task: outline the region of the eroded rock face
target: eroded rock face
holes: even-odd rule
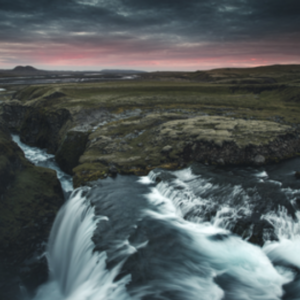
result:
[[[22,141],[30,145],[37,146],[41,148],[47,148],[50,153],[55,153],[59,147],[60,139],[60,131],[67,122],[71,117],[70,113],[65,109],[61,109],[53,111],[45,111],[40,109],[36,109],[26,116],[23,121],[20,130],[20,134]]]
[[[59,182],[54,171],[33,165],[26,160],[22,151],[11,139],[10,135],[6,127],[0,122],[0,218],[1,222],[0,231],[0,298],[13,300],[18,298],[20,284],[25,284],[31,292],[40,284],[47,279],[48,273],[47,266],[45,260],[37,259],[45,252],[45,247],[53,221],[58,210],[64,201],[62,190]]]
[[[71,121],[72,117],[70,113],[67,109],[52,109],[27,105],[22,104],[18,99],[1,104],[1,118],[3,119],[10,130],[20,133],[21,140],[27,144],[43,148],[47,148],[50,153],[55,153],[59,146],[67,128],[68,128],[67,124]]]
[[[72,175],[73,171],[72,170],[78,165],[80,156],[82,155],[85,149],[88,140],[89,132],[83,132],[70,130],[66,135],[62,143],[57,152],[55,158],[57,162],[63,171]]]
[[[158,167],[171,169],[182,168],[193,162],[221,165],[258,165],[282,160],[296,155],[300,150],[299,133],[290,126],[279,123],[263,120],[247,120],[223,116],[212,116],[195,112],[193,115],[181,112],[176,113],[167,109],[161,109],[159,113],[150,110],[134,109],[134,113],[125,112],[113,113],[106,108],[96,107],[83,107],[77,106],[69,108],[53,107],[53,99],[47,98],[47,92],[43,97],[23,102],[11,101],[2,105],[2,114],[11,129],[20,132],[21,140],[31,145],[47,148],[49,152],[56,153],[56,159],[61,168],[69,174],[74,174],[74,186],[76,187],[91,181],[118,173],[127,174],[145,175],[151,170]]]
[[[172,168],[180,168],[193,161],[221,165],[257,165],[290,157],[296,154],[300,148],[300,144],[297,133],[289,126],[267,121],[247,120],[216,116],[203,116],[191,117],[168,113],[164,114],[150,114],[142,118],[135,117],[105,125],[101,127],[89,136],[90,140],[84,153],[79,160],[80,164],[74,169],[75,175],[75,187],[85,182],[110,175],[109,167],[111,163],[117,168],[119,173],[142,175],[157,167]]]
[[[1,117],[4,122],[9,129],[15,131],[19,131],[23,122],[24,118],[33,111],[33,108],[28,106],[23,105],[20,101],[16,100],[12,100],[12,101],[2,103],[1,108],[0,106]]]

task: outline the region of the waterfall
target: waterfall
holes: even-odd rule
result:
[[[47,251],[46,255],[49,269],[49,281],[38,289],[37,293],[33,300],[68,300],[66,299],[79,300],[85,299],[94,300],[106,300],[113,299],[124,300],[129,298],[125,288],[126,283],[130,280],[130,276],[126,276],[121,281],[113,282],[121,267],[121,263],[109,271],[106,268],[106,252],[99,253],[93,251],[95,246],[92,241],[92,237],[98,222],[108,219],[104,216],[96,217],[93,209],[89,201],[85,195],[89,189],[88,187],[78,189],[72,192],[72,177],[61,171],[54,159],[54,155],[49,154],[43,149],[29,146],[21,142],[19,135],[13,135],[12,138],[20,147],[23,151],[27,159],[36,165],[50,168],[56,171],[64,192],[68,199],[58,213],[52,228],[47,247]]]
[[[18,137],[14,135],[14,139],[22,148],[27,158],[37,165],[53,168],[57,173],[68,199],[58,213],[51,231],[46,254],[49,266],[49,281],[39,288],[33,300],[123,300],[127,299],[180,300],[281,300],[298,300],[300,292],[300,260],[298,256],[300,249],[299,201],[300,191],[291,171],[293,163],[265,169],[238,168],[226,170],[203,166],[177,171],[153,170],[147,177],[119,176],[99,181],[91,187],[82,187],[73,191],[71,177],[61,171],[55,162],[53,156],[40,149],[29,147],[21,143]],[[250,243],[251,239],[262,246]]]
[[[113,282],[119,271],[121,265],[116,266],[113,270],[108,271],[106,268],[106,253],[93,253],[94,245],[91,238],[98,222],[102,220],[108,220],[105,216],[95,218],[94,210],[84,195],[89,188],[82,188],[74,191],[65,205],[60,210],[53,225],[48,244],[47,256],[50,272],[50,281],[40,288],[34,300],[67,299],[77,300],[88,299],[92,300],[117,299],[124,300],[129,298],[125,288],[126,283],[130,280],[130,276],[125,277],[121,281]]]

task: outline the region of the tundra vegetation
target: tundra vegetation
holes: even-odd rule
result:
[[[136,79],[104,82],[20,86],[4,85],[0,95],[0,170],[1,184],[0,189],[1,209],[0,254],[8,259],[0,262],[3,271],[0,275],[4,278],[9,273],[23,277],[22,281],[34,286],[41,282],[30,281],[35,269],[45,268],[39,264],[27,269],[29,273],[19,273],[25,261],[29,260],[35,247],[46,240],[55,214],[62,202],[62,192],[52,171],[36,167],[26,161],[21,151],[11,140],[8,130],[20,134],[21,140],[29,145],[41,147],[54,154],[60,167],[73,176],[75,187],[86,184],[97,179],[120,174],[144,175],[154,168],[176,169],[185,167],[195,162],[224,166],[239,165],[258,165],[278,161],[299,155],[300,149],[299,129],[300,117],[300,65],[262,67],[250,69],[222,69],[209,71],[140,73]],[[14,289],[16,281],[11,275],[7,292]]]
[[[23,141],[33,145],[47,148],[49,152],[56,154],[56,158],[62,169],[74,176],[74,185],[79,186],[86,182],[118,173],[142,175],[157,167],[172,168],[181,168],[195,161],[210,164],[228,165],[259,164],[277,161],[298,155],[298,126],[300,118],[300,66],[274,66],[249,69],[222,69],[209,71],[185,72],[165,72],[141,73],[137,79],[133,80],[76,84],[63,84],[20,86],[17,91],[12,92],[15,87],[7,87],[6,95],[11,92],[11,98],[2,103],[2,115],[11,129],[20,133]]]

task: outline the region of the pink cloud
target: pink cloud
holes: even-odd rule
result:
[[[51,69],[73,69],[98,70],[104,68],[137,68],[147,70],[196,70],[226,67],[252,67],[261,65],[278,64],[295,64],[300,63],[300,58],[298,53],[291,51],[287,45],[272,41],[258,44],[252,43],[223,43],[220,48],[220,44],[198,44],[186,46],[185,44],[172,45],[164,44],[153,46],[152,41],[131,41],[128,43],[120,41],[115,41],[105,44],[96,45],[92,43],[76,43],[76,45],[58,43],[38,44],[7,44],[0,46],[0,68],[11,68],[18,64],[33,65],[40,68]]]

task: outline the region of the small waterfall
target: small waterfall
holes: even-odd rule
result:
[[[107,220],[106,216],[95,218],[94,210],[84,195],[87,193],[88,188],[81,188],[73,192],[70,198],[58,214],[52,229],[48,245],[47,257],[50,271],[50,281],[40,288],[34,300],[70,299],[75,300],[90,299],[88,300],[115,299],[122,300],[129,299],[125,286],[130,279],[130,276],[124,277],[121,281],[113,282],[119,271],[121,264],[117,266],[110,271],[106,270],[106,253],[93,253],[94,245],[91,239],[98,222],[102,220]]]
[[[57,214],[57,215],[51,231],[46,253],[50,275],[49,281],[38,289],[37,293],[33,300],[81,300],[85,299],[94,300],[114,300],[112,299],[124,300],[129,299],[125,286],[130,280],[130,276],[125,276],[119,281],[113,282],[123,264],[121,263],[109,271],[106,268],[106,252],[93,252],[95,246],[92,241],[92,237],[98,222],[107,220],[106,216],[95,217],[94,209],[89,201],[85,196],[90,189],[87,187],[78,189],[73,192],[72,177],[61,171],[54,159],[54,155],[48,154],[45,150],[28,146],[20,141],[19,135],[12,135],[13,139],[23,151],[27,159],[36,165],[53,169],[57,172],[57,176],[60,181],[66,197],[70,197]]]
[[[31,162],[37,166],[41,166],[55,170],[57,174],[57,178],[58,178],[60,182],[66,199],[67,199],[73,190],[73,182],[72,177],[61,170],[57,164],[55,160],[55,156],[52,154],[48,154],[45,149],[41,149],[36,147],[31,147],[25,144],[20,141],[20,137],[17,135],[12,135],[13,141],[18,144],[18,146],[22,149],[24,153],[26,158]]]

